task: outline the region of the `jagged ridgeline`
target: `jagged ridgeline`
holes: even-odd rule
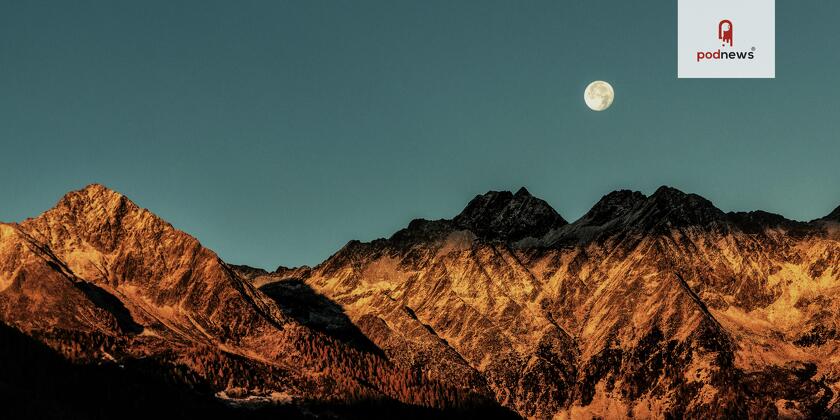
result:
[[[279,268],[272,272],[226,263],[194,239],[112,190],[93,185],[65,196],[53,209],[19,224],[0,224],[0,393],[6,400],[0,409],[14,417],[105,418],[185,413],[252,418],[311,416],[349,418],[394,417],[662,418],[830,417],[840,415],[840,326],[840,208],[819,221],[799,222],[766,212],[724,213],[704,198],[663,186],[650,196],[630,191],[611,192],[573,224],[523,188],[516,192],[490,192],[476,197],[454,219],[414,221],[388,239],[350,243],[317,267]]]

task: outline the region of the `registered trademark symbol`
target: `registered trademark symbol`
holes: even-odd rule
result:
[[[756,51],[756,47],[752,47],[751,50],[752,51]]]

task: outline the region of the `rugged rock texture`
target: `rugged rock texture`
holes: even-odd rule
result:
[[[506,191],[500,192],[493,191],[475,197],[459,215],[453,219],[454,225],[460,228],[472,231],[481,238],[491,240],[517,240],[526,237],[540,237],[550,230],[568,224],[565,220],[551,207],[544,201],[534,197],[523,187],[514,194]]]
[[[0,321],[35,339],[77,363],[111,363],[128,367],[141,360],[153,363],[162,380],[176,382],[185,389],[202,391],[232,404],[307,402],[340,403],[375,400],[390,403],[442,408],[493,405],[486,389],[464,387],[454,388],[393,365],[377,351],[352,346],[298,322],[299,314],[287,312],[238,273],[246,270],[232,268],[195,240],[119,194],[96,184],[67,195],[52,210],[18,225],[0,224]]]
[[[52,210],[20,224],[0,224],[0,321],[13,328],[0,329],[7,346],[0,349],[12,359],[38,344],[62,356],[39,355],[53,367],[68,359],[81,366],[103,366],[104,371],[72,371],[70,378],[88,377],[155,385],[160,378],[202,410],[246,405],[282,409],[281,415],[325,414],[354,416],[334,406],[384,407],[404,417],[421,410],[423,416],[457,415],[491,417],[514,413],[527,418],[758,418],[775,417],[814,418],[840,416],[840,297],[840,218],[833,215],[805,224],[765,212],[725,213],[701,197],[664,186],[648,197],[639,192],[617,191],[604,196],[583,218],[571,224],[526,190],[479,194],[453,220],[416,220],[389,238],[366,243],[353,241],[317,267],[262,269],[226,264],[195,240],[113,191],[94,185],[68,195]],[[0,387],[21,382],[25,373],[7,379],[0,370]],[[327,410],[312,403],[333,404]]]
[[[606,196],[578,221],[568,225],[542,202],[520,193],[491,192],[475,198],[455,220],[415,221],[391,238],[367,243],[351,242],[324,263],[308,271],[303,283],[339,304],[356,326],[393,361],[429,375],[467,384],[484,380],[501,403],[528,418],[624,417],[815,417],[840,415],[837,326],[840,247],[835,223],[799,223],[765,212],[725,214],[704,198],[663,186],[648,198],[639,192],[617,191]]]

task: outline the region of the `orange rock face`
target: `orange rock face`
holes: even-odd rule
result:
[[[492,193],[477,197],[454,221],[416,221],[389,239],[366,244],[353,242],[306,275],[305,283],[343,306],[352,320],[395,361],[445,377],[460,378],[471,368],[486,380],[499,402],[526,417],[745,417],[784,416],[815,417],[838,412],[837,297],[840,274],[840,226],[829,218],[809,223],[794,222],[763,212],[725,214],[703,198],[663,187],[650,197],[627,191],[612,192],[575,224],[558,223],[553,214],[524,207],[508,194]],[[485,214],[470,214],[490,201],[505,212],[505,227],[495,236],[485,228],[479,237],[463,220],[493,219]],[[520,235],[512,241],[506,232],[518,230],[517,224],[532,226],[537,236]]]
[[[119,194],[96,184],[67,195],[52,210],[18,225],[0,224],[0,318],[3,323],[39,340],[69,359],[82,363],[111,363],[125,365],[137,360],[153,360],[167,378],[192,388],[201,388],[234,405],[305,403],[309,401],[346,404],[369,399],[428,407],[450,404],[478,405],[495,404],[479,389],[464,388],[456,389],[393,365],[371,347],[353,346],[311,328],[287,315],[277,304],[200,243]]]
[[[492,192],[477,197],[454,220],[415,221],[389,238],[366,243],[351,242],[319,266],[269,271],[228,265],[194,239],[112,190],[95,184],[65,196],[53,209],[19,224],[0,224],[0,321],[80,364],[130,364],[134,361],[155,360],[159,375],[232,406],[295,406],[317,411],[312,402],[352,405],[374,400],[409,406],[538,418],[697,417],[814,417],[840,415],[840,358],[839,353],[840,219],[834,215],[804,224],[767,213],[723,213],[704,198],[664,187],[650,196],[621,190],[607,195],[580,220],[569,224],[547,204],[526,192]]]

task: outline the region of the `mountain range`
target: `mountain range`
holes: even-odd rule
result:
[[[475,418],[826,418],[840,416],[840,208],[818,221],[800,222],[762,211],[725,213],[700,196],[663,186],[651,195],[625,190],[609,193],[579,220],[570,223],[545,202],[523,188],[515,193],[493,191],[477,196],[453,219],[413,221],[387,239],[352,241],[316,267],[261,269],[227,263],[200,242],[113,190],[94,184],[64,196],[53,209],[20,223],[0,223],[0,412],[27,418],[97,418],[166,416],[320,418],[428,417]]]

